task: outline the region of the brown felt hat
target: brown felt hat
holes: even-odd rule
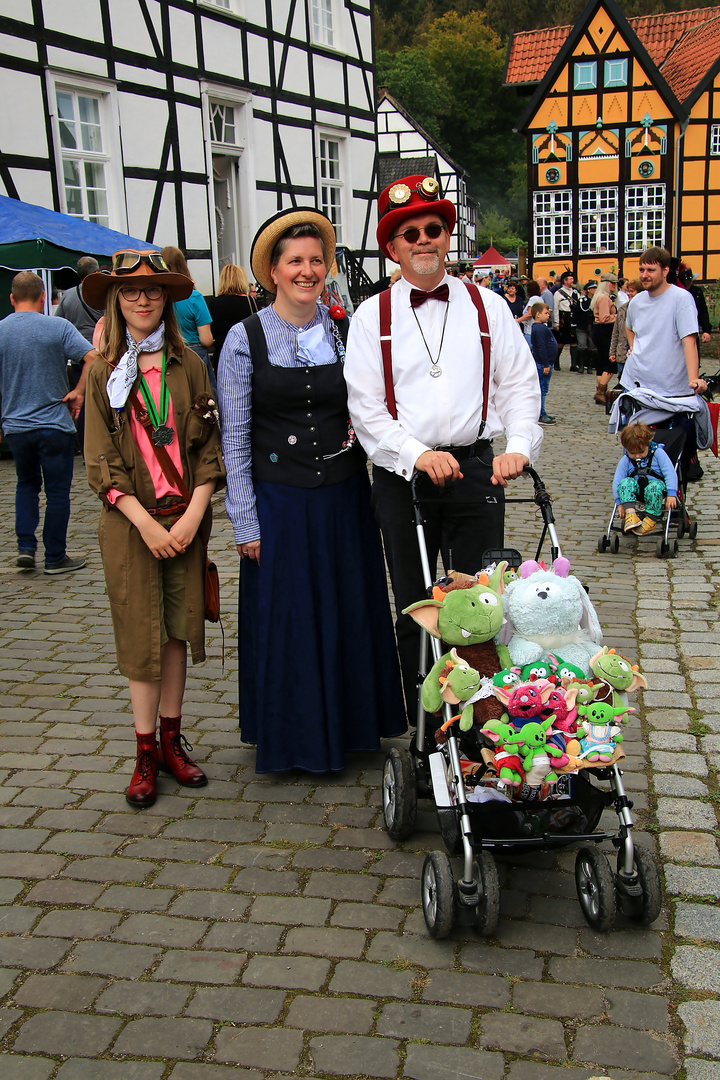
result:
[[[194,286],[191,278],[170,271],[160,253],[153,249],[138,251],[127,249],[121,249],[112,256],[112,271],[97,271],[83,279],[81,287],[82,297],[89,306],[98,309],[105,309],[107,294],[113,284],[129,285],[141,288],[145,285],[160,285],[166,287],[171,301],[178,301],[190,297]]]
[[[326,271],[330,269],[334,258],[336,245],[336,235],[331,221],[325,214],[314,208],[308,207],[283,210],[269,219],[258,229],[251,248],[250,258],[253,274],[258,283],[268,292],[276,293],[276,286],[271,277],[271,266],[272,254],[276,244],[288,230],[294,226],[310,224],[316,226],[323,240],[325,251],[325,263]]]

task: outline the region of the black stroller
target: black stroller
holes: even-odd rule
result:
[[[697,535],[697,522],[690,518],[687,507],[687,495],[686,446],[689,432],[695,424],[699,434],[703,429],[698,417],[703,421],[707,408],[706,403],[694,395],[691,399],[692,409],[688,408],[688,399],[665,398],[639,387],[634,391],[621,394],[616,398],[610,415],[609,428],[611,433],[618,432],[632,422],[643,422],[654,428],[654,440],[663,447],[675,467],[678,484],[677,506],[663,515],[661,535],[656,539],[656,557],[676,558],[679,552],[679,541],[686,535],[693,541]],[[609,550],[617,555],[620,545],[620,537],[623,533],[623,521],[619,516],[617,506],[613,503],[610,519],[605,530],[598,540],[597,547],[599,554]],[[637,533],[627,534],[634,539]],[[670,538],[673,530],[677,538]]]
[[[539,788],[527,788],[524,799],[484,798],[487,764],[451,725],[446,743],[437,745],[421,700],[421,688],[428,666],[428,642],[435,662],[442,655],[441,641],[422,631],[419,662],[417,728],[410,749],[393,747],[387,755],[383,771],[382,794],[385,828],[392,839],[404,840],[414,831],[418,798],[432,798],[446,851],[434,850],[426,856],[422,870],[421,891],[424,920],[432,938],[445,938],[456,921],[490,937],[496,930],[500,913],[500,887],[493,853],[534,850],[580,844],[575,869],[577,895],[587,922],[598,931],[611,929],[618,908],[642,924],[649,924],[659,916],[662,900],[660,880],[653,854],[633,843],[632,803],[627,797],[617,763],[562,776],[548,799]],[[542,533],[535,558],[539,561],[546,536],[550,535],[552,560],[561,555],[549,493],[533,468],[525,468],[534,483],[533,499],[512,499],[507,502],[535,502],[543,518]],[[428,595],[434,585],[426,548],[422,510],[415,477],[412,488],[415,525]],[[613,805],[618,817],[618,831],[595,832],[604,809]],[[516,569],[523,559],[514,549],[486,553],[486,561],[506,560]],[[610,840],[618,852],[615,870],[598,844]],[[456,881],[450,856],[462,859],[462,872]],[[607,792],[591,782],[590,776],[610,784]],[[452,718],[452,706],[444,705],[443,720]]]

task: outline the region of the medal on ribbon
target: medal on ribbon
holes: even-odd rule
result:
[[[143,374],[140,381],[140,388],[152,426],[152,431],[150,435],[154,444],[159,447],[171,444],[174,440],[175,432],[167,423],[169,407],[169,394],[165,379],[166,363],[166,352],[163,351],[159,408],[156,405]]]

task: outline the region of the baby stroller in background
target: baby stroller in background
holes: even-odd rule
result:
[[[712,444],[713,438],[709,410],[706,402],[698,395],[682,398],[664,397],[641,387],[622,393],[615,399],[610,416],[609,433],[617,433],[632,422],[643,422],[654,429],[654,440],[663,447],[675,467],[678,483],[677,506],[672,511],[665,511],[661,521],[662,533],[656,541],[656,557],[676,558],[679,551],[679,541],[687,534],[692,541],[697,536],[697,522],[690,519],[687,508],[687,479],[684,459],[689,426],[694,424],[699,449],[706,449]],[[612,512],[606,529],[597,541],[598,553],[609,550],[618,554],[624,521],[619,515],[617,505],[613,502]],[[669,539],[672,528],[676,528],[676,538]],[[632,539],[639,535],[632,532]]]
[[[493,853],[558,848],[580,843],[575,870],[577,894],[585,918],[596,931],[607,931],[612,927],[617,909],[644,925],[658,918],[662,901],[660,878],[652,853],[633,843],[632,802],[627,798],[617,762],[561,777],[555,801],[530,792],[526,802],[471,801],[466,784],[479,783],[485,766],[479,762],[477,777],[464,777],[462,757],[476,763],[479,759],[450,725],[445,744],[438,746],[422,705],[421,686],[428,669],[428,643],[435,662],[443,655],[440,641],[422,631],[419,660],[417,731],[409,749],[394,746],[388,753],[383,769],[382,796],[385,828],[392,840],[406,840],[414,830],[419,797],[433,799],[442,838],[448,851],[430,851],[422,868],[421,894],[425,923],[432,938],[445,938],[457,920],[487,937],[495,933],[500,915],[500,885]],[[507,502],[535,502],[543,517],[543,528],[535,559],[539,561],[546,536],[550,535],[552,561],[562,554],[555,528],[550,496],[536,471],[525,467],[535,486],[533,499],[513,498]],[[415,476],[412,482],[413,508],[425,586],[431,596],[433,580],[425,542],[423,517]],[[514,549],[486,552],[484,562],[507,560],[516,570],[523,558]],[[618,813],[618,831],[595,832],[604,809],[611,807]],[[618,852],[615,872],[598,844],[610,840]],[[449,855],[462,858],[462,876],[456,881]],[[611,784],[606,792],[591,782],[589,774]],[[452,707],[443,706],[443,720],[451,721]]]

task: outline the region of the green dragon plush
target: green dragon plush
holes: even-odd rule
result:
[[[647,689],[647,680],[640,672],[638,667],[612,649],[604,647],[589,660],[593,676],[597,682],[593,696],[595,701],[604,702],[616,708],[627,705],[627,694],[641,687]]]
[[[502,595],[504,588],[503,575],[508,563],[500,562],[490,577],[484,573],[475,578],[454,581],[447,586],[434,588],[432,597],[409,606],[403,613],[408,614],[429,633],[457,651],[458,658],[477,671],[481,681],[477,699],[473,705],[474,722],[482,727],[488,720],[501,718],[503,709],[492,692],[492,678],[498,671],[511,665],[509,654],[505,646],[495,644],[493,639],[502,626],[504,618]],[[433,666],[427,678],[431,685],[437,685],[442,670],[452,658],[451,653],[446,651]]]

